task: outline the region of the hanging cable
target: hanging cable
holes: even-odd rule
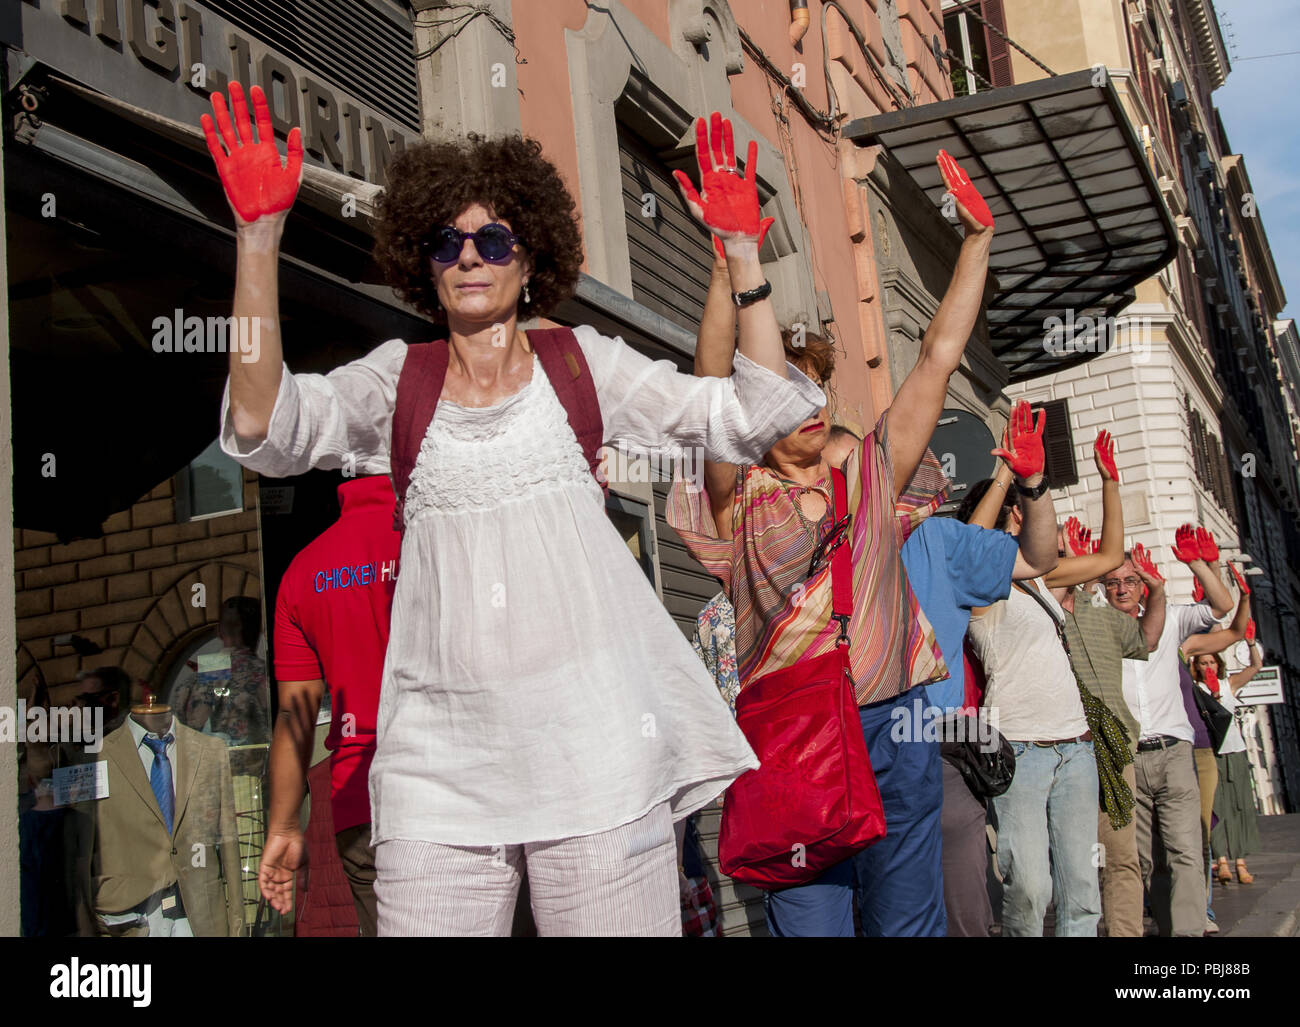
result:
[[[486,17],[507,42],[515,49],[516,64],[527,64],[526,60],[521,54],[516,43],[516,34],[508,24],[485,5],[480,5],[463,3],[449,5],[439,10],[459,11],[446,18],[436,18],[429,20],[416,20],[413,25],[418,28],[440,28],[454,25],[429,48],[415,54],[415,59],[419,61],[433,55],[446,43],[460,34],[472,22],[480,16]]]
[[[1046,73],[1050,77],[1057,77],[1054,72],[994,25],[970,9],[963,7],[959,11],[984,25],[1013,48]]]
[[[795,85],[792,80],[781,71],[752,39],[743,27],[737,26],[744,47],[766,73],[781,83],[784,89],[790,96],[793,103],[813,126],[819,130],[835,133],[836,125],[832,116],[816,109],[807,99],[800,88]]]

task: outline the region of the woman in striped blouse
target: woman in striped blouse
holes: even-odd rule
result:
[[[924,684],[948,676],[941,652],[908,583],[898,552],[913,526],[940,506],[947,482],[927,446],[943,407],[949,378],[957,368],[981,307],[994,221],[981,196],[951,157],[941,151],[938,162],[966,234],[949,287],[922,341],[917,363],[899,388],[894,402],[844,462],[850,514],[854,605],[849,627],[851,668],[863,728],[885,810],[887,837],[807,884],[766,893],[769,931],[782,936],[853,935],[855,878],[864,933],[874,936],[945,934],[940,857],[941,766],[937,741],[924,742],[919,731],[906,745],[894,738],[898,707],[928,706]],[[828,404],[770,449],[760,465],[705,464],[705,491],[677,482],[670,497],[668,519],[699,562],[720,580],[736,610],[736,640],[741,690],[763,675],[834,650],[838,628],[830,618],[829,574],[808,575],[811,554],[832,520],[831,470],[824,451],[831,423]],[[716,266],[696,353],[695,374],[725,377],[731,373],[734,331],[724,265]],[[787,358],[814,380],[829,383],[835,355],[831,345],[810,335],[796,341],[786,332]]]

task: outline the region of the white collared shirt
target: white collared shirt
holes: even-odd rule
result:
[[[174,716],[165,730],[160,734],[149,732],[132,717],[127,717],[127,724],[136,746],[136,750],[144,767],[146,779],[152,780],[151,775],[155,757],[153,750],[143,743],[146,737],[157,739],[165,737],[169,732],[173,737],[164,750],[169,763],[172,780],[173,800],[175,795],[177,786],[176,769],[176,744],[175,735],[176,725]]]
[[[1195,634],[1210,630],[1218,623],[1207,602],[1191,604],[1167,605],[1164,625],[1158,646],[1145,661],[1127,659],[1123,660],[1123,693],[1126,701],[1138,720],[1140,739],[1167,735],[1194,743],[1195,736],[1183,702],[1178,670],[1178,649],[1185,640]]]

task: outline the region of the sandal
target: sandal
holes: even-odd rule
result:
[[[1221,859],[1218,863],[1217,875],[1219,883],[1223,885],[1227,885],[1231,883],[1233,879],[1232,872],[1226,859]]]
[[[1254,876],[1248,872],[1244,859],[1237,859],[1236,864],[1237,880],[1243,884],[1251,884],[1254,880]]]

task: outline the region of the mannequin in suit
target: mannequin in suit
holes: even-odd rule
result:
[[[137,706],[123,724],[105,737],[100,757],[108,763],[109,796],[76,804],[78,930],[84,935],[141,936],[239,936],[244,928],[232,776],[226,747],[220,739],[204,735],[180,724],[167,706]],[[153,786],[170,776],[171,791],[163,799],[172,809],[165,811]],[[152,783],[150,770],[159,749],[166,754]]]

